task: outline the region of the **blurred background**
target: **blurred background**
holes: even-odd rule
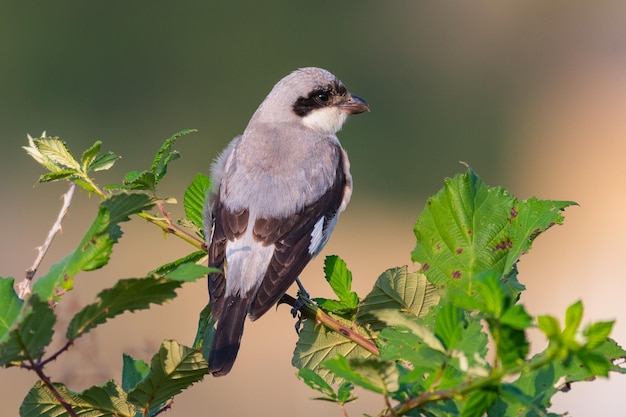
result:
[[[613,337],[626,344],[624,249],[626,241],[626,186],[623,179],[626,147],[626,2],[499,2],[495,1],[453,2],[377,1],[253,2],[179,1],[89,2],[70,0],[55,2],[3,2],[0,6],[0,132],[2,155],[0,191],[1,275],[22,278],[58,213],[66,184],[32,185],[43,171],[22,149],[27,134],[60,136],[77,156],[99,138],[104,148],[124,156],[112,171],[96,176],[101,184],[119,183],[125,171],[147,168],[163,140],[183,128],[197,128],[199,132],[182,138],[176,146],[184,158],[171,165],[161,193],[182,200],[184,189],[198,172],[208,173],[210,162],[231,138],[242,132],[249,118],[275,82],[299,66],[321,66],[338,75],[351,91],[370,102],[372,112],[351,118],[339,136],[350,156],[355,186],[353,199],[321,257],[309,265],[302,277],[313,296],[331,296],[322,279],[323,256],[342,255],[353,272],[355,289],[364,297],[380,273],[390,267],[411,264],[410,253],[415,243],[411,228],[427,197],[440,189],[444,178],[466,170],[458,161],[468,162],[487,184],[504,186],[519,198],[567,199],[581,204],[565,211],[565,224],[540,237],[519,265],[521,281],[528,287],[522,298],[531,314],[562,315],[568,305],[582,298],[586,320],[617,320]],[[300,416],[341,415],[334,405],[308,400],[316,394],[296,379],[290,361],[296,337],[287,307],[281,307],[247,326],[239,358],[232,373],[220,379],[207,378],[177,398],[168,416],[251,415]],[[48,369],[50,376],[78,391],[120,376],[123,351],[148,361],[165,338],[192,344],[198,314],[207,301],[205,280],[185,286],[174,301],[150,311],[124,315],[79,340],[67,355]],[[124,225],[125,234],[106,269],[77,276],[75,288],[58,307],[58,335],[63,335],[70,316],[121,277],[143,276],[148,270],[189,252],[189,247],[137,219]],[[574,386],[571,392],[556,396],[553,411],[576,416],[622,416],[626,375]],[[75,195],[70,212],[42,267],[41,272],[73,250],[96,213],[98,201],[82,192]],[[0,400],[4,416],[17,416],[19,404],[36,379],[32,373],[17,369],[1,369]],[[377,412],[384,406],[378,399],[366,395],[347,408],[351,416]],[[173,217],[183,216],[181,206],[171,206]],[[534,352],[545,347],[536,341]]]

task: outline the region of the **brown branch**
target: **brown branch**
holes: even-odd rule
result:
[[[42,367],[36,364],[30,360],[32,368],[44,384],[50,391],[59,403],[67,412],[71,417],[78,417],[78,416],[69,403],[67,403],[63,397],[54,385],[47,375],[44,374]]]
[[[25,278],[17,286],[18,295],[22,300],[29,294],[31,293],[31,287],[32,281],[56,234],[62,230],[62,221],[69,209],[76,185],[75,183],[69,182],[70,186],[68,191],[62,196],[63,200],[63,204],[55,222],[50,230],[44,243],[37,248],[38,254],[32,266],[26,270]]]
[[[342,324],[327,314],[318,307],[310,303],[306,303],[301,306],[299,311],[303,314],[303,316],[314,320],[318,323],[340,334],[371,353],[379,357],[379,350],[375,343],[365,337],[356,331]],[[285,303],[293,307],[297,305],[297,300],[293,297],[287,294],[285,294],[278,303]]]

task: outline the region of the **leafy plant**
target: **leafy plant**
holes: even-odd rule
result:
[[[469,167],[467,172],[446,180],[443,189],[427,202],[414,227],[417,243],[411,258],[420,265],[417,271],[404,266],[384,271],[364,298],[352,291],[352,275],[345,261],[334,255],[325,259],[324,274],[337,300],[284,296],[282,302],[299,306],[300,330],[292,361],[301,379],[319,394],[315,399],[336,403],[347,417],[346,404],[356,400],[355,386],[382,396],[380,416],[555,416],[548,411],[552,396],[572,383],[626,370],[622,367],[626,352],[609,338],[613,322],[595,322],[582,327],[583,307],[579,300],[568,308],[563,325],[552,316],[531,317],[518,299],[525,287],[519,282],[516,265],[521,255],[529,251],[535,238],[563,220],[562,211],[575,203],[564,201],[518,200],[501,187],[487,187]],[[194,131],[184,130],[168,138],[158,150],[149,169],[126,173],[121,184],[101,186],[90,176],[95,172],[111,168],[119,157],[111,152],[101,153],[101,142],[96,142],[77,159],[59,138],[44,137],[28,140],[27,152],[48,171],[38,182],[67,181],[70,185],[61,210],[31,269],[17,286],[12,278],[0,278],[0,366],[17,366],[37,373],[39,380],[26,395],[19,412],[23,416],[157,416],[170,408],[174,396],[205,377],[214,324],[209,305],[200,314],[195,342],[191,348],[166,339],[149,363],[123,355],[122,382],[108,381],[80,392],[71,392],[63,383],[52,381],[46,373],[47,364],[62,357],[80,337],[119,315],[173,299],[179,287],[208,274],[202,226],[202,208],[210,180],[199,173],[184,193],[185,219],[173,222],[165,207],[175,199],[159,197],[158,186],[168,171],[169,164],[181,157],[173,148],[179,138]],[[105,267],[122,233],[121,225],[135,215],[188,242],[193,250],[186,256],[167,263],[141,277],[121,279],[73,316],[65,332],[66,343],[54,352],[49,352],[56,317],[53,305],[60,302],[80,273]],[[102,199],[93,221],[77,248],[34,281],[39,265],[66,214],[76,186]],[[537,327],[549,342],[545,350],[530,357],[527,331]]]

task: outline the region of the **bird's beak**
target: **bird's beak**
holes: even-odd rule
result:
[[[357,114],[365,112],[370,110],[369,106],[366,101],[359,97],[354,95],[347,96],[345,101],[339,103],[339,107],[347,113],[350,114]]]

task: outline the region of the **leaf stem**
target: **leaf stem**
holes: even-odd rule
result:
[[[163,201],[157,201],[155,204],[162,215],[162,218],[156,217],[144,212],[138,214],[139,217],[143,218],[149,222],[156,225],[166,232],[175,235],[198,249],[206,251],[206,243],[196,236],[191,234],[177,225],[171,218],[168,213],[163,204]]]

